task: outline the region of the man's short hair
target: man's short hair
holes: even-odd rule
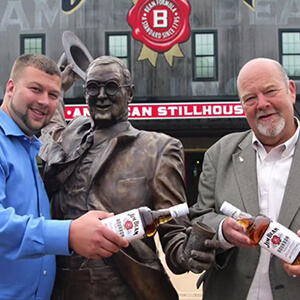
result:
[[[26,67],[31,66],[35,68],[45,72],[50,75],[56,75],[60,77],[61,79],[61,73],[56,63],[51,59],[42,54],[24,54],[20,56],[19,56],[14,63],[11,71],[10,78],[16,81],[21,77],[22,72]]]

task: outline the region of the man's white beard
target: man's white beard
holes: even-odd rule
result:
[[[271,120],[267,122],[263,122],[263,124],[259,122],[258,121],[257,128],[260,133],[261,134],[268,137],[274,137],[280,134],[283,129],[284,129],[285,125],[285,120],[280,115],[280,119],[278,120]]]

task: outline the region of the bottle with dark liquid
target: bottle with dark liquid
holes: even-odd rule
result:
[[[246,230],[247,235],[252,241],[288,263],[295,264],[300,264],[300,237],[289,229],[263,215],[259,215],[254,217],[249,214],[242,211],[231,204],[225,201],[222,205],[220,209],[222,213],[231,217],[238,221]]]
[[[127,240],[132,241],[137,239],[141,239],[145,237],[149,237],[153,236],[156,232],[158,226],[167,222],[175,218],[185,215],[189,213],[188,207],[186,203],[180,204],[166,209],[162,209],[155,211],[152,210],[147,207],[142,207],[125,212],[111,217],[106,219],[100,220],[104,225],[113,231]]]

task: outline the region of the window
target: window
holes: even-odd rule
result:
[[[21,35],[20,38],[20,54],[37,53],[45,54],[45,35],[43,34],[30,34],[26,35]]]
[[[123,33],[106,33],[106,54],[108,55],[117,57],[123,60],[129,69],[130,67],[130,44],[129,39],[130,35],[131,34],[122,32]]]
[[[286,71],[288,76],[293,79],[300,79],[300,30],[280,30],[279,34],[280,52],[280,61]]]
[[[217,80],[217,31],[202,31],[200,32],[194,32],[192,37],[193,49],[193,76],[194,80]]]

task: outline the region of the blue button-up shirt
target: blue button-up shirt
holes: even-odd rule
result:
[[[12,119],[0,109],[0,300],[12,300],[50,299],[55,276],[55,254],[62,255],[69,255],[68,242],[70,221],[62,221],[50,220],[50,212],[49,201],[37,167],[36,159],[41,143],[36,137],[30,138],[24,134]]]

